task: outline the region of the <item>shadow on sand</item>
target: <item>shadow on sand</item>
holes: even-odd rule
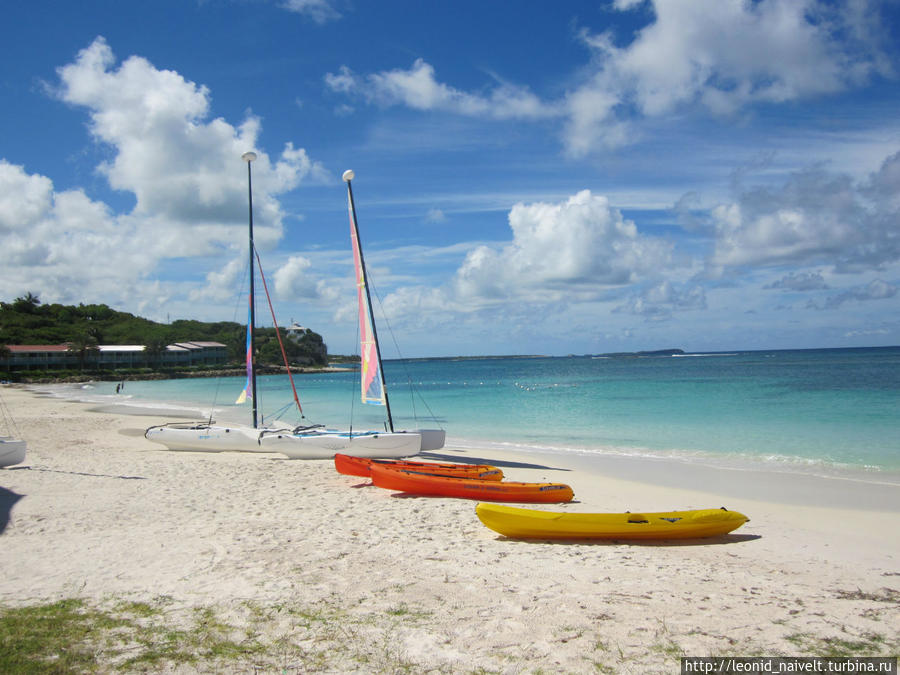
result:
[[[113,478],[125,480],[146,480],[146,477],[140,476],[117,475],[92,473],[66,470],[54,469],[39,467],[23,467],[21,468],[34,471],[66,474],[93,477]]]
[[[533,463],[499,460],[483,457],[477,457],[463,456],[423,451],[417,456],[430,460],[463,464],[486,464],[501,468],[516,468],[535,469],[559,471],[571,471],[571,469],[556,467]]]
[[[632,540],[628,539],[600,539],[596,540],[582,539],[523,539],[501,536],[496,537],[496,541],[505,541],[532,544],[573,545],[590,546],[619,546],[624,545],[650,547],[686,547],[737,544],[761,539],[762,535],[738,534],[726,534],[712,537],[689,539]]]
[[[10,520],[12,508],[17,501],[24,497],[5,488],[0,487],[0,535],[4,532]]]

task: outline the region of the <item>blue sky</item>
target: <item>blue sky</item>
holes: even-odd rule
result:
[[[355,298],[342,171],[351,167],[362,238],[377,299],[403,356],[566,354],[682,347],[690,351],[883,345],[900,345],[900,5],[896,2],[785,0],[627,0],[583,2],[361,2],[350,0],[189,0],[52,2],[37,0],[5,7],[0,80],[0,252],[0,300],[34,292],[45,302],[103,303],[160,321],[179,318],[241,321],[246,270],[246,149],[260,155],[253,167],[256,238],[280,324],[296,321],[322,333],[332,353],[356,353]],[[398,355],[389,338],[385,356]]]

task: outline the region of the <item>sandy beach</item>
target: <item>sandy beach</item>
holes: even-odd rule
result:
[[[576,503],[543,508],[576,511],[641,511],[728,507],[748,515],[751,521],[730,535],[705,541],[654,544],[522,542],[505,539],[480,524],[471,501],[401,496],[369,485],[366,479],[338,475],[329,461],[288,461],[278,455],[170,453],[142,438],[143,428],[167,419],[92,410],[88,405],[39,396],[38,391],[4,387],[2,393],[29,448],[26,463],[0,471],[0,606],[17,607],[76,597],[113,612],[124,601],[152,605],[166,625],[192,627],[200,611],[216,617],[218,629],[257,648],[242,655],[204,657],[192,664],[162,663],[162,670],[181,672],[569,672],[676,673],[681,656],[821,655],[830,650],[862,656],[899,653],[900,644],[900,489],[897,485],[704,468],[694,470],[672,463],[613,459],[602,473],[564,455],[517,455],[499,450],[447,447],[433,457],[496,463],[510,480],[563,481],[574,487]],[[109,654],[109,664],[122,663],[138,646]]]

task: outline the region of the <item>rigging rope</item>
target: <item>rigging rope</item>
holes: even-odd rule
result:
[[[380,295],[369,277],[367,281],[378,302],[382,317],[394,344],[398,357],[403,365],[409,387],[414,420],[418,423],[418,418],[415,403],[416,394],[427,410],[433,421],[441,428],[440,423],[425,399],[419,391],[414,385],[398,342],[394,332],[385,312]]]
[[[259,255],[254,246],[254,252],[258,265],[257,265],[263,285],[275,329],[276,334],[292,389],[294,401],[302,419],[304,419],[303,411],[301,406],[288,361],[281,336],[268,290]]]

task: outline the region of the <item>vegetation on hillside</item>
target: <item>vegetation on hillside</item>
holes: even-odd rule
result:
[[[127,345],[144,345],[150,353],[160,353],[166,345],[178,342],[205,341],[220,342],[228,347],[229,360],[241,363],[245,352],[246,326],[233,322],[203,322],[192,320],[177,320],[169,324],[162,324],[99,304],[71,306],[56,304],[41,304],[37,295],[29,293],[11,302],[0,302],[0,345],[22,344],[43,345],[70,343],[73,350],[82,353],[100,344]],[[319,334],[308,331],[297,340],[283,339],[285,350],[291,365],[325,365],[327,361],[327,348]],[[257,359],[260,364],[282,364],[283,360],[274,328],[258,328],[255,337]],[[287,332],[281,328],[282,337]]]

